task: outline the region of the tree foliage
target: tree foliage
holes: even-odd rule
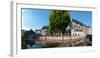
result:
[[[63,10],[52,10],[50,11],[49,20],[49,32],[56,33],[58,33],[63,34],[65,31],[67,27],[70,22],[70,18],[69,11]]]
[[[27,46],[27,42],[26,41],[27,37],[26,32],[22,35],[21,39],[22,37],[21,44],[21,48],[23,49],[27,49],[28,47]]]

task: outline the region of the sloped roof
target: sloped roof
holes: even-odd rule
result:
[[[77,20],[73,19],[72,18],[72,22],[74,22],[81,25],[87,27],[91,27],[89,26],[88,26]]]

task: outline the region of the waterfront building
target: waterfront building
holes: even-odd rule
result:
[[[74,19],[72,19],[72,20],[71,24],[72,22],[71,30],[71,35],[74,36],[78,36],[85,37],[90,31],[91,27],[86,25],[79,21]]]

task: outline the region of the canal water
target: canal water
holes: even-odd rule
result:
[[[33,44],[32,46],[28,45],[26,46],[29,48],[43,48],[43,46],[39,44]]]
[[[84,40],[73,40],[72,42],[75,42],[74,45],[71,44],[71,42],[63,42],[59,44],[59,43],[48,44],[44,45],[38,44],[33,44],[32,46],[28,45],[27,44],[28,49],[31,49],[34,48],[32,49],[37,48],[47,48],[60,47],[69,47],[80,46],[84,46],[84,43],[87,44],[85,46],[91,46],[93,44],[89,45],[91,44],[87,42],[85,42],[83,43]],[[76,43],[75,45],[76,42],[81,42],[77,44]]]

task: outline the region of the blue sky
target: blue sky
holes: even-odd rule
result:
[[[92,26],[92,12],[90,11],[76,11],[70,10],[70,14],[71,18],[75,19],[79,21],[88,26],[88,25],[91,26]]]
[[[35,30],[36,29],[41,29],[43,26],[48,25],[48,20],[49,14],[49,10],[35,9],[22,9],[22,29],[28,30],[31,29]]]
[[[48,19],[50,10],[36,9],[22,8],[22,12],[21,10],[22,16],[22,29],[27,30],[33,29],[35,31],[37,29],[41,29],[43,26],[48,25]],[[71,18],[75,19],[87,25],[91,26],[92,24],[92,13],[89,11],[76,11],[70,10],[70,14]]]

